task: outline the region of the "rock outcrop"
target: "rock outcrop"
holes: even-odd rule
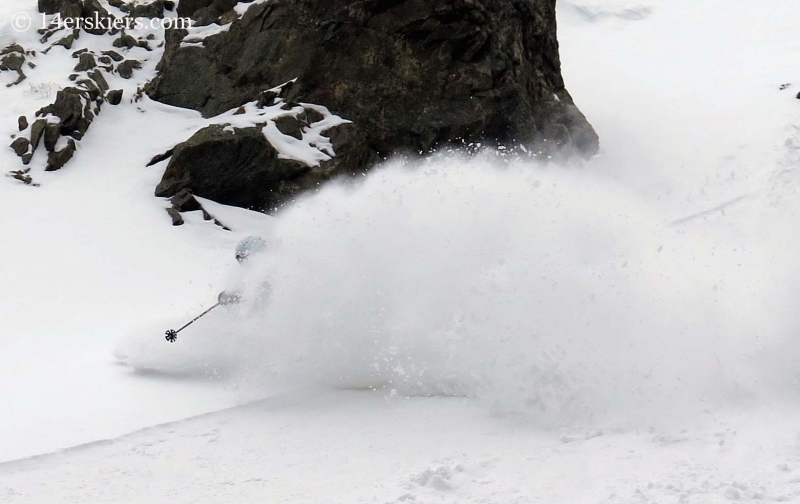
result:
[[[272,211],[304,190],[319,185],[333,176],[342,163],[356,163],[346,153],[361,151],[360,139],[348,137],[347,132],[353,125],[332,114],[323,107],[287,103],[280,97],[291,87],[291,83],[264,93],[259,100],[214,118],[211,125],[201,129],[188,139],[162,155],[156,156],[150,164],[156,164],[170,159],[163,177],[156,189],[156,196],[171,197],[185,190],[221,203],[262,211]],[[334,157],[334,152],[343,152],[343,155]]]
[[[425,153],[446,145],[475,143],[525,146],[527,151],[544,158],[560,150],[590,156],[598,150],[598,136],[572,101],[561,76],[556,33],[555,0],[276,0],[253,3],[242,16],[219,13],[235,4],[221,0],[183,0],[177,12],[201,17],[218,16],[216,22],[233,19],[228,29],[192,44],[181,43],[187,32],[173,31],[167,35],[167,49],[160,65],[160,75],[146,88],[151,97],[168,104],[199,110],[208,118],[257,99],[266,89],[296,79],[285,95],[286,102],[320,104],[353,124],[331,130],[328,134],[346,137],[325,177],[365,171],[377,160],[398,153]],[[281,195],[285,176],[297,178],[297,170],[279,167],[270,176],[259,171],[258,158],[265,155],[264,145],[255,141],[250,132],[238,130],[223,140],[215,129],[191,141],[192,149],[201,149],[200,143],[230,147],[231,155],[252,160],[248,168],[237,164],[242,186],[249,180],[248,193],[259,191],[264,202],[268,194]],[[187,171],[213,173],[226,168],[210,158],[183,159]],[[199,186],[188,185],[197,195],[211,197]],[[320,181],[314,178],[305,188],[316,187]]]
[[[23,67],[36,68],[31,59],[48,54],[52,50],[68,52],[84,33],[97,36],[98,46],[107,46],[108,50],[93,51],[85,48],[74,51],[72,55],[76,62],[69,79],[75,84],[58,91],[54,102],[36,112],[27,137],[15,136],[10,146],[21,159],[23,165],[29,166],[37,149],[42,143],[47,153],[45,171],[59,170],[71,160],[78,150],[80,142],[104,103],[121,104],[122,90],[110,90],[108,80],[117,76],[129,80],[142,66],[139,60],[129,59],[111,48],[116,47],[127,56],[140,50],[151,51],[148,40],[127,35],[124,30],[107,30],[109,20],[116,19],[98,0],[38,0],[39,12],[58,15],[63,19],[104,20],[101,27],[95,24],[83,24],[80,29],[70,29],[54,21],[40,31],[42,43],[48,46],[39,53],[28,51],[16,44],[0,50],[0,71],[16,71],[20,78],[9,86],[17,85],[25,79]],[[174,3],[163,0],[156,0],[148,4],[118,3],[128,15],[121,18],[121,25],[130,24],[135,17],[162,16],[165,9],[174,9]],[[28,118],[23,116],[18,119],[20,133],[29,130]],[[11,174],[20,173],[19,180],[31,184],[27,168]]]

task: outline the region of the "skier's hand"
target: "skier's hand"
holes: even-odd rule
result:
[[[222,291],[218,296],[218,300],[219,304],[224,306],[231,305],[239,304],[242,300],[242,293],[238,291]]]

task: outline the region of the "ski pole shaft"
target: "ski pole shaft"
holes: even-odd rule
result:
[[[166,331],[166,340],[170,342],[174,342],[177,338],[177,334],[192,324],[196,321],[204,316],[219,306],[221,304],[218,302],[193,319],[177,330],[171,330]]]
[[[216,308],[221,304],[217,303],[212,306],[186,324],[176,331],[176,333],[179,333],[184,329],[190,325]]]

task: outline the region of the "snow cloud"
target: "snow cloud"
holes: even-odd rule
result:
[[[754,217],[741,228],[709,234],[704,220],[672,226],[652,214],[649,204],[622,187],[582,169],[498,163],[489,155],[480,158],[439,157],[414,168],[391,163],[357,184],[336,184],[286,210],[268,235],[274,246],[244,279],[245,290],[256,290],[264,277],[274,286],[268,309],[218,315],[218,334],[185,345],[207,351],[202,362],[217,362],[220,369],[237,369],[246,379],[340,388],[374,389],[390,396],[439,395],[477,397],[497,414],[521,414],[548,425],[604,419],[650,423],[707,411],[731,401],[753,401],[767,390],[792,389],[798,376],[788,355],[798,349],[791,336],[799,327],[786,302],[798,294],[785,273],[795,272],[796,242],[779,248],[782,224],[764,225],[767,216]]]

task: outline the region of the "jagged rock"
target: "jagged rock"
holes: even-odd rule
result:
[[[39,119],[33,122],[31,129],[31,142],[32,150],[36,150],[38,147],[43,135],[47,121],[48,120],[43,119]]]
[[[65,148],[58,151],[51,151],[48,155],[47,165],[44,171],[55,171],[61,169],[73,156],[77,148],[75,141],[73,139],[69,139]]]
[[[277,129],[287,135],[298,139],[302,139],[302,125],[296,117],[286,115],[288,116],[282,116],[274,120]]]
[[[109,90],[109,86],[107,82],[103,76],[101,71],[97,70],[89,73],[88,75],[102,92],[105,92]]]
[[[174,152],[174,148],[172,148],[161,154],[155,156],[148,162],[146,166],[149,167],[162,162],[168,159],[172,156]]]
[[[112,90],[107,93],[106,98],[109,104],[114,105],[119,105],[121,102],[123,94],[123,90],[117,89],[119,90]]]
[[[91,80],[85,79],[77,80],[77,84],[82,86],[88,93],[90,100],[97,101],[102,95],[100,88]]]
[[[165,197],[174,196],[184,189],[190,189],[194,194],[226,204],[259,210],[270,210],[298,192],[297,183],[303,186],[310,181],[305,178],[320,179],[315,170],[295,161],[278,158],[278,153],[267,141],[259,128],[235,128],[233,133],[225,130],[223,125],[212,125],[199,131],[186,141],[176,146],[161,182],[156,189],[156,196]]]
[[[118,53],[114,51],[109,50],[107,51],[102,51],[102,54],[107,56],[116,62],[121,62],[125,58]]]
[[[125,60],[117,66],[117,70],[120,76],[125,79],[129,79],[132,77],[134,69],[141,69],[141,63],[136,60]]]
[[[17,44],[13,44],[6,47],[1,51],[0,50],[0,55],[6,55],[13,52],[14,52],[22,54],[26,53],[23,47]]]
[[[29,125],[28,121],[26,116],[23,115],[18,118],[18,127],[19,131],[23,131],[27,129]]]
[[[25,57],[23,54],[15,53],[11,53],[6,55],[5,55],[0,63],[0,69],[8,71],[8,70],[15,71],[21,71],[22,68],[25,62]]]
[[[75,40],[75,36],[71,34],[64,37],[58,41],[53,44],[53,46],[62,46],[68,50],[70,50]]]
[[[94,56],[90,53],[84,53],[79,55],[79,62],[74,69],[74,71],[78,72],[91,70],[97,66]]]
[[[88,52],[88,49],[85,48],[74,51],[72,54],[72,58],[74,59],[78,59],[80,58],[82,54],[84,54]]]
[[[60,135],[60,124],[56,123],[46,123],[44,130],[44,146],[47,152],[54,152]]]
[[[180,212],[185,212],[203,210],[202,206],[188,189],[183,189],[169,199],[173,207]]]
[[[33,183],[33,180],[31,176],[27,174],[30,169],[29,168],[24,170],[14,170],[7,175],[26,184],[27,185],[31,185],[35,187],[39,187],[39,184]]]
[[[26,138],[22,137],[18,137],[10,145],[12,149],[13,149],[17,156],[21,157],[27,153],[28,153],[30,146],[30,141]]]
[[[328,166],[332,174],[362,172],[375,160],[397,153],[427,153],[442,146],[469,143],[522,145],[543,159],[558,152],[592,155],[598,150],[598,137],[568,93],[561,76],[556,31],[555,0],[362,0],[272,0],[251,6],[242,18],[233,22],[229,30],[205,39],[202,46],[180,47],[183,32],[169,33],[159,75],[146,87],[151,98],[176,106],[200,110],[206,118],[256,100],[264,106],[277,97],[263,95],[263,90],[297,78],[295,85],[284,89],[283,101],[322,104],[334,113],[354,123],[333,133],[346,146]],[[204,0],[180,1],[178,11],[198,19],[215,3]]]
[[[178,211],[171,207],[166,209],[166,211],[171,218],[173,226],[179,226],[184,224],[184,220]]]
[[[171,0],[164,0],[164,9],[167,11],[172,12],[175,10],[176,6],[175,2]]]
[[[54,103],[39,110],[36,115],[41,116],[51,115],[59,118],[57,122],[42,119],[35,122],[32,131],[31,139],[35,149],[41,136],[40,128],[44,130],[44,147],[49,152],[54,152],[60,136],[69,136],[75,139],[81,139],[85,134],[94,118],[90,105],[96,93],[99,98],[99,90],[92,81],[84,80],[80,83],[87,89],[81,89],[73,87],[66,88],[58,92]],[[53,159],[66,163],[73,156],[65,151],[60,151],[59,156]],[[53,166],[62,167],[56,162],[52,162]]]

